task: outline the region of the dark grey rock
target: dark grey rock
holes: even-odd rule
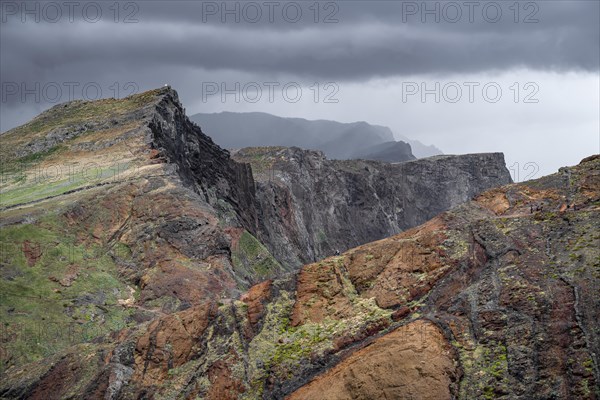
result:
[[[268,171],[255,174],[258,182],[256,192],[260,238],[279,261],[287,265],[299,266],[368,242],[381,239],[418,225],[440,213],[468,200],[484,190],[512,182],[501,153],[475,154],[456,156],[440,156],[397,164],[358,160],[335,161],[326,159],[322,152],[302,150],[298,148],[266,148],[262,162],[273,163]],[[242,149],[234,155],[235,160],[246,161],[256,155],[256,149]]]

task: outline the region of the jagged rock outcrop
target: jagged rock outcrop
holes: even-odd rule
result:
[[[230,158],[229,152],[218,146],[193,123],[186,117],[175,92],[171,91],[164,95],[157,108],[149,127],[153,134],[152,147],[158,148],[160,154],[164,155],[169,161],[178,166],[178,172],[187,186],[195,187],[197,191],[203,193],[207,202],[220,209],[222,216],[233,209],[246,229],[255,235],[256,219],[256,213],[254,201],[255,192],[254,183],[249,165],[237,163]],[[219,201],[227,203],[225,208]]]
[[[2,292],[0,311],[2,371],[10,375],[11,369],[57,353],[69,346],[129,327],[165,318],[175,312],[193,309],[212,299],[236,297],[255,283],[282,274],[285,270],[254,236],[256,225],[254,183],[249,166],[234,161],[185,116],[176,92],[168,87],[119,100],[110,99],[93,102],[74,102],[54,107],[27,124],[2,135],[1,236],[0,285]],[[115,398],[128,379],[138,379],[139,372],[132,364],[114,361],[106,372]],[[183,321],[180,326],[167,319],[165,323],[178,332],[169,333],[170,341],[185,343],[199,339],[191,333],[196,327]],[[146,342],[159,348],[148,352],[148,358],[156,358],[163,343],[151,334]],[[28,383],[5,392],[4,397],[18,397],[16,393],[30,393]],[[176,364],[187,356],[162,349],[162,354]],[[126,360],[136,360],[131,352]]]
[[[541,179],[490,190],[420,226],[306,266],[295,276],[263,282],[238,299],[214,300],[105,337],[92,344],[66,349],[61,356],[12,370],[0,389],[5,397],[34,398],[41,395],[119,398],[293,399],[328,398],[466,399],[481,398],[530,399],[596,399],[600,394],[598,367],[600,305],[597,295],[600,284],[600,238],[595,228],[600,221],[600,155]],[[94,370],[80,360],[83,355],[96,364]]]
[[[323,153],[292,148],[263,147],[242,149],[232,155],[235,159],[252,165],[257,188],[256,192],[259,224],[259,237],[269,248],[276,258],[286,264],[299,266],[362,244],[393,235],[424,222],[441,212],[469,200],[480,191],[512,182],[501,153],[475,154],[456,156],[440,156],[398,164],[359,160],[336,161],[326,159]]]
[[[238,160],[252,158],[252,172],[231,158],[185,118],[175,92],[166,88],[118,100],[68,103],[54,108],[33,121],[2,136],[3,177],[1,198],[0,323],[0,397],[9,399],[84,398],[124,399],[145,398],[267,399],[333,397],[562,399],[599,397],[599,289],[600,155],[541,179],[476,193],[507,177],[501,155],[492,154],[434,158],[395,165],[372,162],[329,162],[321,154],[292,149],[249,149],[235,155]],[[404,232],[311,263],[292,273],[267,251],[289,239],[292,250],[308,244],[309,257],[328,250],[316,244],[314,227],[321,226],[342,244],[341,226],[350,237],[347,244],[385,233],[378,225]],[[414,227],[434,207],[448,208],[475,195],[475,199]],[[396,188],[408,194],[402,204],[403,218],[396,204]]]

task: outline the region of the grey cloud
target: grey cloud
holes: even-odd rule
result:
[[[514,23],[512,15],[506,15],[497,23],[488,23],[478,16],[475,23],[470,23],[464,18],[458,23],[421,23],[416,16],[411,16],[408,23],[402,23],[402,5],[394,2],[339,2],[338,24],[316,24],[308,17],[295,24],[279,21],[275,24],[223,23],[216,21],[202,22],[201,2],[152,2],[140,2],[139,24],[116,24],[108,20],[93,24],[80,20],[75,23],[41,23],[34,26],[10,20],[2,26],[2,68],[3,80],[17,81],[24,73],[38,76],[42,70],[59,74],[73,64],[86,63],[95,65],[90,74],[101,74],[108,68],[152,68],[156,66],[175,65],[202,68],[213,70],[225,69],[259,73],[284,73],[321,79],[360,80],[378,77],[431,73],[474,72],[522,67],[535,69],[578,70],[598,70],[600,42],[598,2],[539,2],[538,23]],[[508,3],[501,3],[506,14]]]
[[[290,23],[278,16],[273,24],[264,18],[258,23],[221,23],[215,15],[202,22],[202,2],[138,1],[137,24],[114,23],[108,16],[94,25],[77,16],[73,23],[63,19],[57,23],[21,23],[17,15],[0,24],[0,78],[1,82],[25,83],[30,89],[34,83],[97,82],[103,89],[103,97],[111,96],[110,87],[116,81],[122,90],[126,82],[134,82],[140,91],[169,83],[178,89],[183,100],[198,104],[202,81],[288,80],[368,84],[369,79],[420,76],[476,75],[483,72],[500,72],[517,68],[542,71],[580,71],[597,73],[600,61],[600,3],[596,1],[520,2],[520,23],[515,23],[509,7],[515,2],[500,2],[504,14],[498,23],[489,23],[476,13],[473,24],[464,16],[459,23],[439,22],[420,23],[420,16],[407,16],[407,22],[403,21],[402,9],[410,3],[386,1],[336,1],[338,23],[314,23],[308,7],[315,2],[301,2],[305,15],[298,23]],[[12,96],[2,101],[1,126],[2,131],[24,122],[51,104],[33,102]],[[537,5],[537,23],[523,23],[529,3]],[[320,2],[322,20],[327,2]],[[222,109],[234,109],[236,104],[226,104]]]

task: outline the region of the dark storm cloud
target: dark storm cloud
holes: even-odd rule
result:
[[[227,13],[225,23],[221,21],[223,2],[163,1],[120,2],[118,17],[111,8],[113,2],[100,3],[104,15],[94,24],[93,6],[83,13],[86,2],[78,2],[71,21],[63,2],[27,2],[28,10],[40,9],[40,22],[36,24],[35,15],[22,13],[23,2],[2,2],[0,74],[4,92],[8,83],[25,84],[28,89],[35,84],[77,82],[82,86],[89,82],[98,82],[104,89],[105,98],[112,81],[122,85],[133,80],[141,91],[169,81],[184,93],[193,78],[214,81],[225,73],[261,77],[268,81],[284,76],[289,79],[346,82],[363,82],[376,77],[394,77],[418,74],[464,74],[520,68],[563,71],[570,70],[597,71],[600,64],[599,1],[573,1],[521,2],[515,11],[514,2],[428,2],[358,1],[320,2],[316,24],[314,2],[298,2],[284,14],[288,3],[249,2],[261,7],[262,17],[255,23],[250,22],[255,14],[246,9],[248,2],[228,3],[225,7],[239,10],[239,23],[235,23],[236,15]],[[23,107],[23,99],[16,95],[2,97],[2,108]],[[46,19],[55,17],[47,3],[62,7],[62,16],[55,24]],[[292,24],[296,6],[302,9],[302,17]],[[193,70],[205,72],[202,77],[190,75]],[[274,4],[272,19],[266,4]],[[456,22],[451,22],[459,8],[461,15]],[[496,19],[496,6],[501,8],[502,16]],[[423,12],[437,9],[437,15]],[[17,8],[7,8],[6,4],[16,4]]]
[[[486,2],[481,2],[470,14],[465,2],[455,2],[463,14],[457,23],[447,22],[456,14],[450,11],[442,12],[447,3],[350,1],[333,3],[338,9],[321,10],[320,21],[333,11],[338,23],[314,23],[310,2],[299,3],[305,15],[296,23],[290,23],[274,8],[274,23],[265,15],[256,23],[248,22],[242,11],[246,3],[229,3],[230,9],[240,8],[240,23],[235,23],[235,15],[226,16],[228,23],[222,23],[220,13],[222,2],[139,2],[135,17],[140,22],[132,24],[113,23],[105,8],[105,19],[93,25],[80,18],[72,24],[64,18],[58,23],[21,24],[16,14],[2,25],[2,80],[21,80],[22,75],[39,74],[41,70],[60,72],[70,64],[89,63],[96,67],[88,72],[101,74],[108,68],[149,68],[166,65],[189,66],[211,70],[225,69],[259,73],[279,73],[333,80],[361,80],[373,77],[428,73],[469,72],[516,67],[539,69],[598,69],[600,41],[599,24],[599,3],[595,1],[563,2],[522,2],[517,24],[511,2],[500,3],[503,16],[494,23],[486,21],[495,17],[494,7],[483,12]],[[426,22],[421,22],[423,9],[439,9],[439,24],[432,13],[424,15]],[[218,9],[207,16],[207,3]],[[537,22],[523,23],[530,13]],[[255,2],[266,12],[263,2]]]

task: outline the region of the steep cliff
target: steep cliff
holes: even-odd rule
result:
[[[440,156],[397,164],[358,160],[327,160],[322,152],[280,147],[244,148],[233,155],[235,160],[251,164],[256,182],[259,229],[259,237],[279,260],[288,265],[302,265],[359,245],[393,235],[424,222],[441,212],[469,200],[485,189],[510,183],[511,179],[501,153],[475,154],[456,156]]]
[[[176,92],[168,87],[119,100],[109,99],[92,102],[76,101],[55,106],[28,123],[2,135],[0,153],[2,161],[0,242],[1,248],[0,272],[2,345],[0,351],[4,370],[52,355],[71,345],[86,342],[93,338],[201,304],[211,299],[236,297],[255,283],[278,276],[300,265],[299,257],[312,261],[316,254],[325,254],[298,225],[288,232],[279,215],[272,211],[274,198],[257,193],[250,165],[235,161],[185,116]],[[290,259],[281,243],[285,239],[295,240],[301,238],[300,242],[289,245],[298,255]],[[327,218],[320,227],[323,232],[335,231],[336,218]],[[362,226],[371,223],[360,215],[355,221]],[[299,196],[291,209],[302,209]],[[269,249],[278,249],[279,260],[273,257]],[[358,236],[361,243],[370,239]]]
[[[248,165],[238,164],[187,119],[174,91],[166,87],[120,100],[110,99],[93,102],[72,102],[54,107],[27,124],[0,136],[2,162],[0,243],[1,247],[0,274],[1,369],[10,374],[11,368],[54,354],[69,346],[148,321],[163,315],[192,308],[210,299],[236,296],[257,282],[282,274],[284,269],[255,237],[254,182]]]
[[[149,126],[152,133],[152,141],[151,146],[158,149],[171,163],[177,165],[179,174],[187,186],[192,187],[198,192],[203,194],[207,202],[218,208],[223,217],[228,211],[234,211],[244,227],[255,234],[256,214],[254,203],[255,191],[250,165],[237,163],[230,158],[228,151],[219,147],[193,123],[185,115],[175,91],[168,91],[162,98],[157,107]]]
[[[231,157],[185,117],[174,90],[165,88],[118,100],[74,102],[55,107],[23,126],[2,135],[0,310],[0,398],[97,398],[114,399],[147,398],[268,399],[348,398],[586,398],[598,398],[598,301],[599,265],[600,157],[591,157],[577,166],[536,181],[479,192],[509,179],[501,154],[438,157],[399,164],[358,161],[329,161],[319,152],[280,148],[245,149]],[[475,199],[416,226],[475,195]],[[314,261],[288,274],[302,260]],[[358,245],[338,256],[321,257]]]
[[[498,398],[513,399],[596,399],[600,394],[598,360],[600,337],[598,330],[600,275],[600,238],[596,228],[600,222],[600,155],[553,175],[534,181],[493,189],[477,196],[475,200],[440,214],[423,225],[306,266],[296,274],[283,279],[265,280],[236,299],[207,299],[204,303],[157,317],[151,321],[66,350],[43,361],[11,369],[2,382],[0,393],[7,398],[110,398],[305,399],[337,398],[452,399]]]
[[[423,225],[392,238],[359,247],[323,263],[305,266],[299,275],[294,307],[290,315],[292,326],[300,326],[317,321],[326,324],[328,320],[350,320],[355,316],[356,298],[369,299],[392,314],[370,332],[347,336],[333,343],[334,350],[360,341],[374,331],[382,330],[384,335],[365,342],[333,368],[326,371],[292,394],[288,399],[312,399],[326,393],[333,398],[363,397],[419,398],[596,399],[600,394],[598,361],[600,304],[597,294],[600,287],[600,236],[597,229],[600,219],[600,156],[592,156],[575,167],[562,169],[559,173],[523,184],[506,186],[483,193],[472,202],[442,214]],[[440,350],[428,354],[432,346]],[[394,371],[407,371],[402,377]]]

